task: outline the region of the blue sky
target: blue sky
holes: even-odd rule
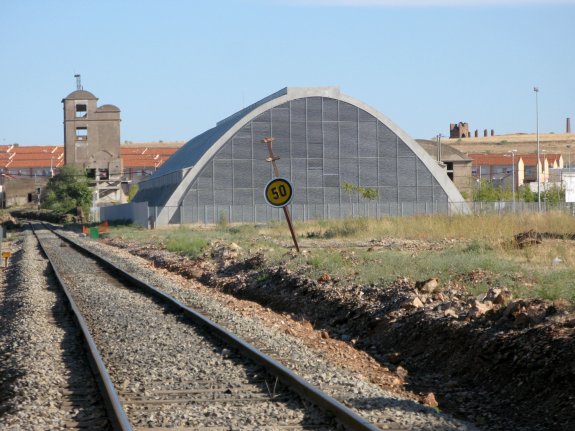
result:
[[[122,111],[121,141],[188,140],[238,110],[286,86],[339,86],[342,92],[365,102],[386,115],[413,138],[429,138],[439,133],[448,134],[449,122],[468,122],[471,130],[495,129],[496,133],[535,132],[535,84],[539,87],[540,132],[564,132],[566,116],[575,121],[575,0],[224,0],[216,1],[140,0],[134,1],[0,0],[0,144],[40,145],[63,144],[62,99],[75,89],[74,73],[81,73],[83,88],[97,95],[100,104],[116,104]]]

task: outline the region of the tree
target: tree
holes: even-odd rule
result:
[[[51,178],[48,183],[43,196],[42,203],[43,208],[50,209],[59,214],[71,213],[75,213],[77,207],[81,207],[86,214],[92,202],[92,191],[88,184],[88,180],[83,169],[73,165],[66,165],[60,169],[58,174]]]

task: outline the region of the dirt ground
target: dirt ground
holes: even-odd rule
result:
[[[315,281],[280,266],[268,267],[262,254],[246,256],[233,244],[215,243],[209,255],[193,260],[173,254],[154,246],[109,239],[103,241],[146,259],[151,267],[220,299],[243,314],[256,317],[319,350],[332,361],[361,373],[367,380],[469,421],[486,430],[575,430],[575,316],[565,304],[513,298],[505,289],[491,289],[479,298],[470,295],[464,286],[497,276],[477,270],[447,284],[435,279],[419,281],[401,277],[389,284],[356,285],[334,279],[327,273]],[[421,247],[429,246],[422,241]]]

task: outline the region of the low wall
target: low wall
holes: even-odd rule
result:
[[[148,206],[147,202],[138,202],[136,203],[132,203],[101,207],[100,210],[100,220],[104,221],[105,220],[111,221],[118,220],[129,220],[133,223],[146,227],[148,227]]]

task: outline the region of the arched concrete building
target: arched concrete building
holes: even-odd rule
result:
[[[290,207],[294,219],[334,218],[360,214],[371,216],[458,212],[467,208],[462,197],[445,172],[415,141],[381,113],[361,102],[343,94],[335,87],[320,88],[285,88],[219,122],[215,127],[195,137],[178,150],[150,179],[141,183],[134,202],[147,202],[158,224],[175,223],[215,223],[223,216],[231,222],[257,222],[280,218],[281,211],[266,204],[263,191],[266,184],[273,176],[271,164],[265,161],[268,156],[267,146],[260,141],[272,135],[275,140],[273,146],[281,176],[290,179],[294,187],[294,196]],[[366,200],[343,184],[377,190],[377,199]]]

